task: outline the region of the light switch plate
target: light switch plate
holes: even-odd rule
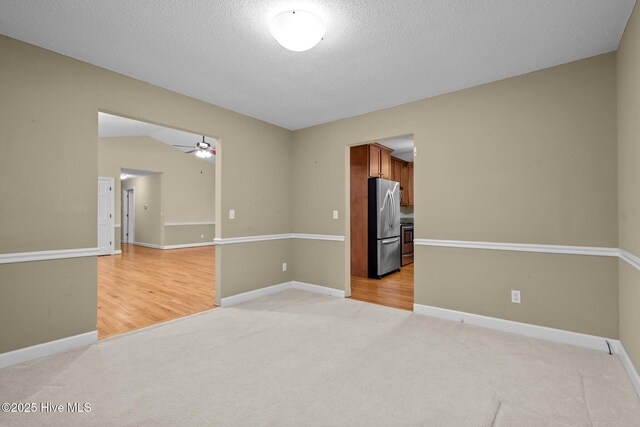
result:
[[[229,212],[229,219],[235,219],[235,211],[234,209],[230,209]]]
[[[333,218],[334,220],[339,218],[338,210],[333,210]]]

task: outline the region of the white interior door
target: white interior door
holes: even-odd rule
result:
[[[100,255],[105,255],[112,254],[113,250],[114,229],[113,216],[113,178],[107,178],[99,177],[98,182],[98,240],[97,244],[100,251]]]

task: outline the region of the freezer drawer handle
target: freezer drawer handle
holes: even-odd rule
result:
[[[395,238],[384,240],[383,239],[382,244],[390,244],[398,241],[399,239],[399,237],[395,237]]]

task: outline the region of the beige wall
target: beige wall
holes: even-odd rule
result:
[[[162,188],[164,185],[164,174],[156,174],[152,175],[129,179],[122,181],[122,186],[127,189],[132,188],[134,191],[135,214],[134,237],[135,242],[145,243],[162,246],[164,243],[164,224],[163,219],[164,199],[162,195]]]
[[[344,235],[348,218],[346,214],[346,146],[399,135],[414,134],[417,156],[415,160],[415,238],[617,247],[616,108],[616,54],[611,53],[442,96],[301,130],[294,132],[292,176],[293,188],[293,228],[296,233]],[[590,289],[610,301],[617,298],[617,271],[611,267],[611,261],[589,256],[581,262],[581,271],[561,270],[553,288],[541,283],[531,282],[518,311],[492,310],[493,315],[521,321],[532,321],[529,312],[540,309],[539,318],[547,318],[553,327],[590,333],[616,335],[617,304],[601,306],[602,314],[594,315],[592,301],[579,299],[564,313],[555,302],[558,294],[568,293],[581,284],[587,272],[599,271],[590,284]],[[494,281],[517,285],[531,274],[531,263],[539,263],[534,271],[552,270],[563,256],[522,254],[526,260],[511,268],[506,264],[492,276],[465,277],[455,289],[446,286],[455,271],[430,271],[435,259],[450,251],[443,248],[416,251],[416,303],[441,306],[466,292],[491,296],[495,306],[509,296],[507,288],[496,294]],[[344,269],[344,262],[335,260],[333,255],[305,250],[327,269]],[[491,265],[484,250],[474,250],[483,270]],[[472,313],[484,312],[484,301],[464,305]],[[575,324],[576,312],[580,319],[591,318],[586,330]],[[343,219],[338,221],[331,219],[332,209],[338,209]],[[548,308],[537,303],[549,300]],[[449,262],[449,269],[460,268]]]
[[[222,237],[291,233],[291,192],[290,188],[291,134],[288,130],[79,61],[5,37],[0,35],[2,97],[0,103],[0,142],[2,149],[0,160],[0,192],[3,196],[0,218],[0,253],[9,253],[95,247],[97,242],[97,209],[98,145],[97,112],[103,111],[199,134],[219,137],[222,141],[216,171],[216,233]],[[2,324],[25,323],[19,328],[3,328],[0,333],[3,351],[64,337],[95,328],[97,278],[95,272],[88,274],[80,269],[46,269],[39,264],[31,263],[17,266],[1,266],[0,283],[3,287],[13,286],[10,292],[3,290],[2,303],[13,307],[10,312],[2,311]],[[289,249],[276,242],[265,242],[252,251],[253,257],[278,260],[275,266],[261,264],[268,272],[256,267],[250,269],[228,257],[230,261],[217,263],[217,297],[236,294],[235,282],[223,283],[225,275],[236,278],[244,290],[263,286],[263,277],[269,277],[273,268],[281,269],[280,259],[289,256]],[[73,319],[68,316],[60,316],[57,322],[46,322],[48,307],[53,305],[66,312],[92,313],[91,318]],[[47,155],[34,157],[32,144],[46,145]],[[50,284],[64,282],[78,290],[71,296],[67,288]],[[236,220],[218,213],[236,208]],[[32,295],[43,294],[43,304],[34,305]],[[23,332],[39,330],[26,340]],[[215,252],[224,256],[228,248],[221,247]],[[64,265],[68,261],[50,261]]]
[[[291,255],[291,248],[290,239],[279,240],[249,243],[222,245],[216,247],[216,268],[222,263],[242,266],[242,269],[224,269],[222,276],[222,289],[225,297],[251,291],[256,289],[255,277],[259,276],[259,287],[265,287],[288,282],[292,280],[291,268],[287,272],[282,272],[282,262],[290,263]],[[227,284],[232,285],[226,290]]]
[[[96,308],[97,302],[97,287],[89,285],[94,282],[97,274],[97,263],[95,257],[5,264],[0,265],[0,326],[0,353],[83,333],[95,331],[97,322]]]
[[[115,228],[114,226],[114,250],[121,250],[122,233],[122,229],[120,226],[116,226]]]
[[[317,284],[341,290],[345,290],[344,283],[344,265],[345,261],[344,252],[344,244],[340,242],[328,241],[294,239],[291,244],[292,246],[292,273],[294,280],[306,283]]]
[[[215,237],[215,226],[212,224],[206,224],[204,225],[173,225],[164,227],[164,245],[168,246],[173,245],[177,245],[193,243],[199,243],[212,242]]]
[[[617,338],[618,287],[617,283],[618,259],[611,257],[595,257],[591,256],[450,248],[441,248],[418,246],[416,250],[416,257],[427,261],[416,265],[415,299],[427,305],[549,327],[562,329],[610,338]],[[522,304],[511,304],[511,289],[521,290]]]
[[[215,220],[215,165],[191,155],[186,155],[179,150],[152,138],[144,137],[135,137],[99,138],[98,149],[98,171],[100,175],[114,177],[116,182],[116,195],[121,194],[119,179],[121,168],[163,172],[162,194],[164,205],[164,222],[199,222]],[[121,197],[116,197],[115,212],[116,223],[121,223]]]
[[[636,7],[628,24],[620,45],[618,56],[618,174],[619,218],[619,237],[620,247],[634,255],[640,257],[640,101],[640,10]],[[620,266],[620,315],[619,319],[620,337],[636,368],[640,370],[640,271],[621,261]]]
[[[164,246],[169,245],[211,242],[215,236],[215,225],[195,225],[163,226],[167,223],[215,222],[215,164],[200,159],[192,155],[186,155],[182,152],[150,137],[122,137],[98,138],[98,172],[100,176],[114,177],[116,189],[115,206],[115,223],[121,223],[121,192],[122,185],[119,178],[121,169],[131,169],[162,172],[161,197],[162,203],[162,219],[153,226],[165,228],[163,232],[155,231],[157,235],[153,240],[141,240],[136,237],[136,241]],[[120,238],[115,239],[118,247]]]

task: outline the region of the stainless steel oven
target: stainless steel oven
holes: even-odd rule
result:
[[[402,252],[402,266],[408,265],[414,261],[414,228],[413,224],[404,224],[401,226]]]

